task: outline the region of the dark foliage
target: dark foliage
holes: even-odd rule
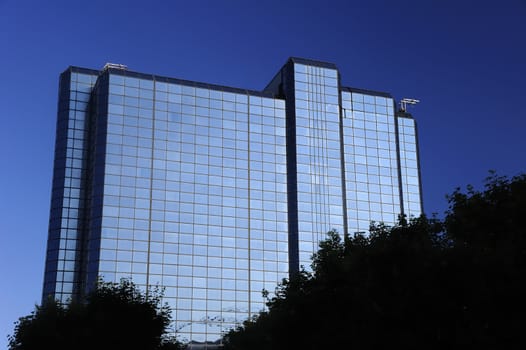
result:
[[[461,346],[475,346],[479,348],[515,348],[526,344],[521,331],[525,328],[526,263],[526,234],[522,220],[526,215],[526,176],[520,176],[509,179],[493,175],[487,180],[484,192],[476,192],[470,186],[465,194],[457,190],[449,198],[450,208],[444,221],[423,216],[408,222],[403,217],[396,226],[372,225],[369,236],[341,237],[332,230],[313,258],[312,273],[303,271],[291,280],[285,280],[276,290],[276,296],[267,302],[268,310],[224,336],[225,349],[305,349],[356,348],[361,349],[384,348],[411,348],[440,349]]]
[[[166,304],[162,305],[162,291],[158,288],[150,288],[144,295],[130,280],[124,279],[119,284],[99,282],[97,286],[82,302],[63,305],[52,299],[47,300],[42,306],[37,306],[35,310],[31,315],[20,318],[16,324],[14,334],[9,337],[9,350],[54,349],[178,349],[181,345],[174,340],[165,337],[165,332],[171,321],[170,310]]]

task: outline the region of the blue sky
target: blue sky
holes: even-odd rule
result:
[[[0,314],[0,347],[5,348],[16,318],[29,314],[41,297],[51,188],[58,82],[58,75],[70,65],[100,68],[107,62],[124,63],[132,70],[185,79],[258,90],[263,88],[291,55],[335,63],[339,67],[343,85],[389,92],[397,99],[408,97],[420,99],[421,103],[410,109],[418,123],[425,213],[442,213],[448,208],[444,195],[472,183],[479,189],[490,168],[510,177],[526,170],[526,0],[476,1],[465,0],[363,1],[289,1],[285,0],[161,1],[52,1],[0,0],[0,119],[0,214],[0,271],[1,275]]]

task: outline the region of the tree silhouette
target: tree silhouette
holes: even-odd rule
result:
[[[352,237],[331,231],[313,256],[312,273],[302,272],[289,280],[285,280],[276,288],[276,296],[267,302],[268,310],[226,334],[224,338],[225,349],[310,349],[352,347],[363,349],[395,347],[437,349],[460,346],[474,346],[485,348],[524,346],[525,342],[522,332],[526,324],[523,320],[526,309],[524,298],[526,294],[526,235],[523,220],[526,216],[526,177],[522,175],[510,179],[492,174],[486,182],[484,191],[476,191],[470,186],[465,194],[458,189],[448,198],[450,206],[444,221],[424,216],[407,221],[403,216],[393,228],[378,224],[372,225],[368,236],[358,234]]]
[[[51,298],[38,307],[30,315],[20,318],[16,324],[14,334],[9,337],[9,350],[27,350],[48,348],[57,349],[114,349],[118,348],[139,349],[179,348],[180,344],[173,339],[167,337],[165,332],[171,321],[171,312],[167,304],[162,304],[162,290],[158,287],[150,288],[144,293],[133,283],[127,279],[122,279],[119,284],[99,281],[96,287],[79,303],[71,302],[65,306]]]

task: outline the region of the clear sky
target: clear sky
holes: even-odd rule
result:
[[[526,0],[480,0],[346,1],[228,0],[56,1],[0,0],[0,274],[0,348],[5,348],[16,318],[29,314],[41,297],[50,200],[59,74],[70,65],[99,69],[107,62],[127,64],[130,70],[197,81],[257,90],[262,89],[291,55],[335,63],[339,67],[343,85],[389,92],[398,100],[404,97],[421,99],[421,103],[410,109],[418,124],[425,213],[442,213],[448,208],[444,195],[472,183],[479,189],[490,168],[510,177],[526,170]]]

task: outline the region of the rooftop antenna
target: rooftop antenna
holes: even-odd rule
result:
[[[103,72],[104,71],[111,68],[112,69],[127,70],[128,67],[126,65],[122,64],[110,63],[106,63],[103,68]]]
[[[401,111],[406,112],[408,103],[409,104],[412,105],[415,105],[420,102],[420,100],[409,98],[403,98],[400,102],[400,109]]]

